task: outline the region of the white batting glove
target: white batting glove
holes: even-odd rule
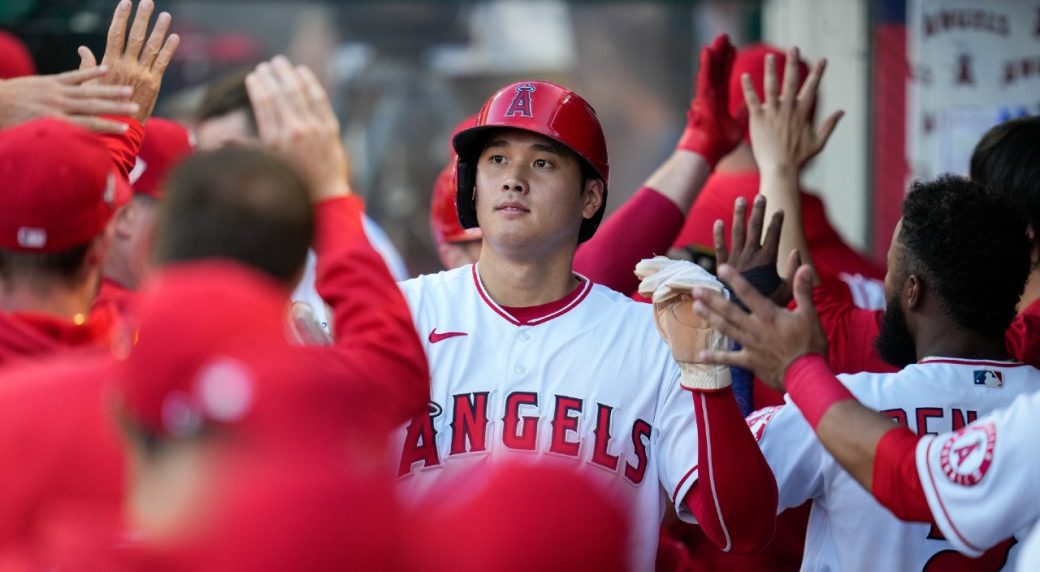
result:
[[[637,291],[653,301],[655,322],[660,334],[669,346],[673,357],[679,364],[681,373],[680,384],[687,389],[706,391],[722,389],[731,385],[731,375],[728,367],[698,362],[699,353],[704,350],[730,349],[731,341],[706,323],[693,309],[692,288],[699,287],[729,298],[729,293],[718,279],[700,266],[688,261],[673,260],[662,256],[639,261],[634,272],[642,280]]]

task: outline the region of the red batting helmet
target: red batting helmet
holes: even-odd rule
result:
[[[601,220],[605,210],[609,164],[604,134],[594,109],[576,93],[554,83],[542,81],[525,81],[508,85],[497,92],[483,105],[474,127],[460,131],[453,139],[453,146],[459,158],[456,169],[458,218],[463,228],[473,228],[478,226],[473,192],[476,178],[476,164],[490,131],[500,128],[520,129],[542,135],[558,142],[576,153],[604,183],[604,203],[593,217],[582,222],[579,234],[579,243],[592,237]]]
[[[434,187],[430,216],[430,223],[433,236],[437,245],[448,243],[464,242],[482,239],[482,234],[479,228],[464,228],[460,223],[456,205],[455,158],[444,167],[437,177]]]

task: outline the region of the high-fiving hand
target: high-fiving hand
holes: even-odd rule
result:
[[[797,46],[787,51],[782,91],[778,87],[775,58],[767,54],[765,61],[765,74],[763,83],[764,101],[760,100],[754,89],[752,80],[748,74],[741,77],[744,96],[748,110],[752,149],[760,168],[766,168],[777,165],[799,168],[822,150],[843,114],[841,110],[830,115],[818,128],[814,128],[813,123],[818,87],[826,66],[826,59],[821,59],[813,66],[807,79],[799,91],[799,67],[800,55]]]
[[[127,125],[118,121],[103,118],[98,115],[129,115],[139,112],[139,105],[127,100],[133,92],[133,88],[127,85],[98,85],[90,82],[109,75],[109,70],[104,67],[95,67],[90,69],[66,72],[58,74],[19,77],[0,81],[0,130],[31,120],[44,117],[54,117],[67,120],[99,133],[123,133]]]
[[[723,34],[716,38],[712,44],[702,49],[695,87],[695,94],[687,114],[687,126],[677,147],[700,154],[710,166],[714,166],[720,159],[734,149],[743,139],[747,124],[746,110],[742,108],[736,116],[732,115],[728,107],[729,97],[729,80],[736,52],[727,35]]]
[[[719,268],[719,277],[726,282],[750,310],[750,314],[732,302],[708,289],[693,288],[694,311],[704,318],[711,326],[741,345],[740,351],[706,350],[699,356],[702,361],[754,371],[757,377],[775,389],[784,392],[783,377],[788,367],[799,357],[808,353],[827,354],[827,342],[812,300],[812,269],[807,265],[800,266],[794,276],[794,296],[797,302],[795,311],[780,307],[761,294],[731,266],[725,264]]]
[[[167,34],[171,23],[171,15],[166,12],[160,13],[150,34],[148,28],[155,7],[153,0],[141,0],[127,36],[127,25],[132,7],[132,0],[120,0],[115,10],[108,33],[106,46],[101,65],[110,71],[98,79],[104,84],[129,85],[133,90],[130,100],[138,105],[138,110],[130,115],[142,125],[153,111],[163,76],[179,44],[178,34]],[[88,47],[82,46],[78,50],[81,59],[80,70],[87,70],[97,67],[97,59]]]
[[[254,111],[261,141],[288,160],[308,182],[314,202],[350,194],[349,180],[349,164],[340,136],[340,127],[326,92],[312,71],[304,66],[294,66],[283,56],[277,56],[269,62],[262,63],[246,77],[246,86]]]

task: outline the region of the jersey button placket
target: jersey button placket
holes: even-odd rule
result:
[[[525,328],[517,334],[516,339],[521,345],[530,340],[531,336]],[[517,376],[523,376],[527,371],[526,367],[520,363],[516,363],[513,368],[514,372]],[[518,353],[522,356],[526,355],[527,352],[521,347]]]

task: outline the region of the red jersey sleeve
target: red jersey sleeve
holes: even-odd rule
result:
[[[847,286],[839,280],[823,279],[818,287],[814,289],[813,298],[820,320],[829,343],[827,361],[834,373],[877,372],[894,372],[899,370],[882,360],[874,348],[874,344],[879,334],[883,315],[883,310],[866,310],[856,307],[853,302]]]
[[[897,517],[902,520],[918,522],[933,522],[930,509],[920,481],[916,463],[915,451],[919,438],[906,428],[900,427],[885,433],[879,441],[876,450],[872,478],[872,491],[876,499]]]
[[[574,269],[593,281],[626,295],[631,295],[636,291],[639,281],[634,274],[635,265],[642,259],[666,254],[684,224],[684,215],[672,201],[652,188],[643,187],[600,226],[593,238],[579,246],[575,256]]]
[[[105,116],[106,119],[115,120],[128,125],[127,131],[121,134],[102,134],[100,138],[112,158],[114,163],[124,178],[128,178],[136,163],[137,156],[144,138],[144,126],[135,120],[126,116]]]
[[[332,309],[336,340],[333,346],[304,348],[315,353],[315,359],[341,373],[344,380],[356,379],[366,385],[374,404],[389,413],[387,419],[395,424],[404,422],[422,411],[429,399],[429,374],[427,361],[404,298],[382,259],[369,243],[364,233],[361,216],[363,208],[360,199],[352,196],[324,201],[317,206],[317,227],[315,245],[318,257],[316,287],[318,293]]]

